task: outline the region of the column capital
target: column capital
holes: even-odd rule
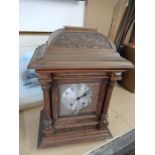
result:
[[[41,72],[37,71],[38,76],[38,80],[41,82],[42,81],[52,82],[52,74],[51,73]]]
[[[115,83],[117,81],[122,79],[122,72],[113,72],[110,76],[110,81],[111,83]]]
[[[43,90],[50,90],[51,88],[52,82],[48,81],[39,81]]]

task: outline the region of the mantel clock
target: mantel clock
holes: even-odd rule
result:
[[[35,69],[38,75],[38,79],[42,87],[44,98],[44,107],[40,115],[40,122],[38,144],[38,148],[42,148],[56,146],[71,143],[105,139],[111,137],[111,133],[108,129],[107,113],[113,88],[114,84],[119,80],[121,80],[121,73],[134,66],[130,62],[120,56],[112,42],[102,34],[98,33],[96,29],[72,27],[66,27],[53,32],[50,36],[47,42],[37,48],[28,66],[29,69]]]

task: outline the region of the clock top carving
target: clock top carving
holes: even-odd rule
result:
[[[39,69],[97,69],[114,68],[112,69],[119,68],[131,68],[132,64],[128,61],[120,56],[120,54],[116,51],[116,47],[115,46],[107,37],[102,34],[101,34],[95,29],[87,28],[69,27],[65,27],[65,28],[57,30],[51,34],[47,42],[37,48],[28,66],[28,68]]]
[[[48,45],[48,49],[50,49],[54,47],[59,48],[63,48],[79,49],[112,49],[112,47],[111,43],[108,38],[99,33],[98,33],[96,29],[85,28],[65,27],[64,29],[60,29],[54,32],[55,33],[57,34],[56,40],[55,38],[54,40],[52,34],[49,39]]]
[[[107,49],[111,49],[112,47],[108,41],[108,40],[104,38],[101,34],[92,32],[65,32],[67,33],[63,33],[55,42],[53,46],[55,47],[62,48],[73,48],[77,49],[75,48],[84,49],[100,49],[104,48]]]

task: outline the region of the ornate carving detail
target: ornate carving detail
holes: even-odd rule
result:
[[[43,73],[37,72],[38,74],[38,81],[41,83],[47,83],[52,82],[52,75],[47,73]]]
[[[72,128],[83,127],[96,125],[99,123],[97,122],[85,122],[81,123],[72,124],[60,125],[62,126],[58,125],[57,124],[56,129],[61,129],[68,128]]]
[[[102,123],[107,124],[108,124],[107,117],[108,119],[108,115],[102,114],[101,119]]]
[[[69,124],[71,125],[67,124],[69,125],[56,126],[56,130],[60,132],[77,131],[76,130],[78,131],[79,130],[81,130],[88,129],[96,127],[97,124],[98,126],[98,122],[88,122],[86,123]]]
[[[107,121],[108,116],[104,114],[102,114],[100,118],[98,126],[96,126],[100,129],[102,129],[106,126],[104,125],[108,125],[108,119]]]
[[[104,114],[102,114],[101,117],[101,119],[107,119],[108,117],[108,115]]]
[[[51,87],[51,82],[49,82],[39,81],[41,82],[41,86],[43,90],[49,90]]]
[[[102,36],[101,34],[92,32],[85,32],[87,33],[81,32],[66,32],[60,36],[56,41],[53,46],[55,47],[64,48],[73,48],[90,49],[101,49],[103,48],[110,49],[112,48],[110,44],[107,39]]]
[[[51,119],[45,120],[47,119],[43,120],[44,129],[48,130],[52,128],[52,120]]]

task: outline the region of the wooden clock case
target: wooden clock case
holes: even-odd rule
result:
[[[111,138],[112,136],[108,128],[107,114],[111,96],[112,95],[113,87],[118,80],[121,80],[121,74],[129,68],[132,68],[133,66],[130,62],[120,56],[115,47],[113,43],[106,37],[99,33],[98,33],[96,29],[85,28],[69,27],[65,27],[64,29],[60,29],[56,31],[51,34],[48,41],[44,44],[38,47],[35,52],[28,66],[29,69],[35,69],[38,74],[38,79],[41,85],[43,91],[44,99],[44,107],[41,112],[40,119],[39,135],[38,140],[38,148],[43,148],[61,145],[71,143],[105,139],[107,138]],[[69,84],[80,83],[98,83],[99,87],[99,91],[96,105],[92,112],[80,115],[75,116],[63,117],[59,115],[59,86],[62,84]]]

